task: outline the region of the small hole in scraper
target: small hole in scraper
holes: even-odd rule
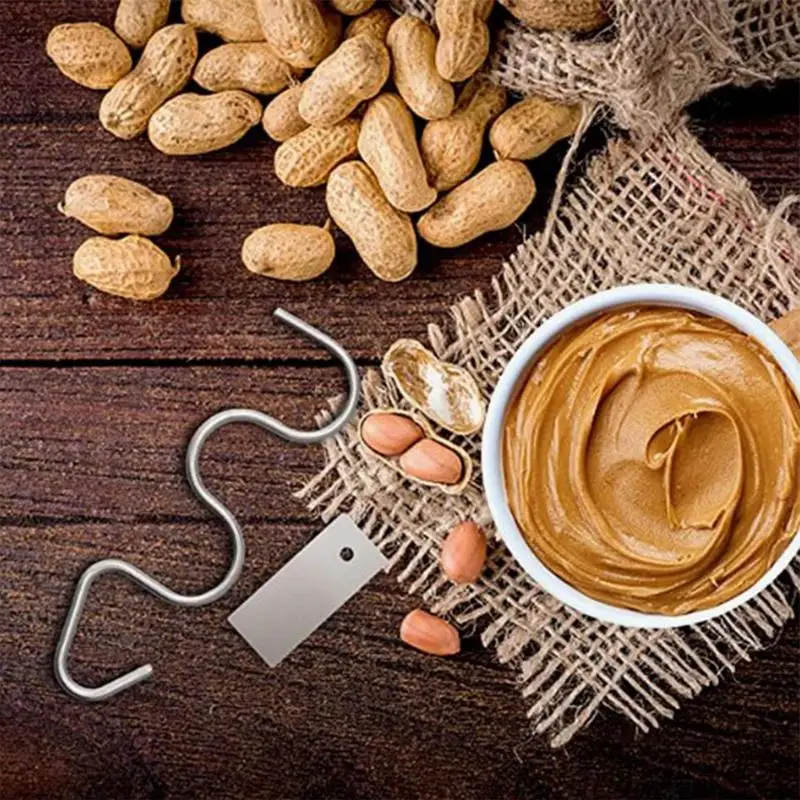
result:
[[[341,560],[347,562],[351,561],[354,557],[354,551],[349,547],[345,547],[340,550],[339,556]]]

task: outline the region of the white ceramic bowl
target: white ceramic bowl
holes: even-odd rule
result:
[[[800,400],[800,363],[786,344],[765,324],[747,311],[733,303],[705,292],[676,285],[639,284],[614,289],[590,296],[569,306],[549,319],[527,338],[506,367],[492,395],[483,432],[482,455],[483,480],[489,507],[498,532],[519,564],[541,587],[567,605],[593,618],[625,626],[645,628],[670,628],[699,623],[733,610],[765,589],[789,564],[800,548],[799,531],[770,569],[749,589],[717,606],[687,614],[670,616],[644,613],[618,607],[593,599],[558,577],[539,560],[522,535],[508,505],[503,477],[502,435],[507,408],[540,354],[564,331],[577,323],[623,306],[667,306],[684,308],[722,319],[761,343],[772,355],[784,372],[796,395]]]

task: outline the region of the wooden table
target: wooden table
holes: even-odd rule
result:
[[[0,525],[0,797],[28,797],[513,798],[795,797],[798,793],[798,626],[791,623],[777,644],[686,707],[660,731],[641,738],[623,721],[605,714],[563,751],[554,752],[530,735],[512,674],[469,641],[464,654],[451,660],[428,659],[404,647],[397,638],[398,621],[415,603],[386,575],[376,579],[274,672],[267,669],[225,622],[226,615],[317,532],[321,524],[291,495],[322,463],[319,449],[294,447],[247,428],[224,431],[211,442],[203,464],[209,482],[245,524],[249,551],[243,578],[225,600],[202,610],[179,610],[156,601],[117,578],[96,586],[73,651],[72,668],[77,679],[95,684],[148,659],[156,669],[151,682],[100,706],[79,705],[58,691],[50,668],[54,645],[76,577],[89,562],[112,553],[129,559],[182,591],[197,591],[218,581],[228,561],[227,537],[186,489],[181,460],[188,435],[208,414],[235,404],[262,408],[300,426],[343,384],[340,372],[326,355],[269,318],[278,304],[329,330],[367,367],[398,336],[419,337],[461,294],[486,285],[521,238],[516,228],[449,253],[422,248],[420,270],[402,286],[380,283],[361,265],[342,236],[337,264],[326,277],[306,285],[281,284],[247,274],[237,257],[244,234],[268,221],[324,221],[323,192],[287,190],[271,174],[272,147],[258,130],[226,152],[182,161],[161,156],[143,140],[121,143],[102,131],[95,117],[100,95],[70,84],[47,60],[42,47],[48,30],[57,22],[113,18],[113,0],[33,0],[0,7],[3,64],[0,95],[0,251],[3,257],[0,278],[0,474],[4,503]],[[73,278],[69,260],[88,232],[55,208],[70,180],[96,170],[129,175],[173,197],[177,222],[160,243],[183,260],[182,274],[163,301],[137,305],[96,293]],[[797,85],[722,93],[693,108],[699,135],[713,153],[752,181],[759,196],[769,204],[800,187]],[[563,146],[533,165],[542,192],[523,221],[529,231],[541,225]]]

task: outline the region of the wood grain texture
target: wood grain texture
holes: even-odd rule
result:
[[[226,616],[321,527],[290,495],[322,463],[319,449],[292,446],[246,428],[224,431],[210,443],[203,462],[209,485],[237,512],[245,527],[249,552],[243,577],[228,597],[207,609],[178,611],[113,578],[95,588],[71,659],[76,678],[94,683],[147,660],[156,667],[152,681],[101,706],[80,706],[57,690],[50,670],[54,645],[77,575],[89,562],[111,553],[126,557],[183,591],[199,590],[219,580],[229,558],[226,535],[190,494],[181,477],[184,444],[198,422],[222,407],[250,404],[302,426],[343,381],[328,357],[269,319],[276,304],[327,327],[365,364],[373,363],[396,336],[418,336],[462,294],[483,287],[522,238],[517,227],[451,252],[422,248],[420,269],[410,281],[393,287],[376,281],[340,236],[341,255],[328,275],[308,285],[281,284],[250,275],[239,262],[239,246],[249,230],[272,221],[323,222],[322,191],[291,191],[271,174],[273,147],[257,131],[223,153],[181,160],[157,154],[144,140],[122,143],[103,132],[95,118],[101,95],[72,85],[44,57],[47,30],[60,21],[113,20],[113,0],[35,0],[0,4],[3,68],[0,79],[0,394],[0,486],[0,798],[159,797],[381,798],[784,798],[800,794],[798,627],[792,622],[777,644],[684,708],[658,732],[642,738],[618,718],[605,714],[561,752],[530,736],[513,675],[469,638],[462,656],[440,661],[411,652],[396,638],[400,618],[416,604],[387,576],[378,577],[274,672],[266,668],[225,622]],[[177,208],[177,225],[158,242],[184,259],[185,269],[163,302],[140,306],[99,295],[71,278],[70,254],[89,233],[54,210],[69,181],[90,171],[119,171],[171,196]],[[698,134],[716,156],[748,177],[765,203],[800,189],[798,86],[785,84],[776,88],[721,92],[691,109]],[[541,194],[522,224],[530,230],[541,225],[564,144],[533,165]],[[595,132],[584,149],[584,156],[603,143]]]

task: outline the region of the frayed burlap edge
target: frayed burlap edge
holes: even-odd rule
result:
[[[582,616],[546,594],[522,572],[503,545],[494,538],[486,571],[477,585],[457,586],[443,578],[437,561],[443,536],[453,524],[466,518],[476,519],[495,537],[481,489],[479,468],[466,493],[456,498],[411,484],[363,451],[351,426],[325,445],[327,466],[298,494],[326,520],[347,511],[387,556],[400,582],[435,612],[449,616],[460,628],[479,632],[485,645],[493,647],[500,661],[515,667],[534,731],[548,736],[553,747],[564,745],[602,709],[617,711],[646,732],[673,716],[680,704],[770,643],[792,615],[791,594],[800,588],[800,562],[796,561],[781,580],[736,611],[693,628],[659,631],[620,628]],[[645,281],[675,282],[707,289],[736,301],[768,321],[800,303],[800,235],[778,212],[770,215],[757,201],[745,181],[719,165],[682,126],[647,143],[616,141],[590,164],[586,174],[564,198],[547,243],[540,234],[525,240],[493,282],[490,299],[480,291],[453,306],[449,326],[429,326],[430,345],[442,357],[469,368],[488,397],[502,369],[523,339],[551,314],[582,296],[621,284]],[[374,370],[364,378],[364,408],[407,405]],[[479,467],[480,436],[450,437],[468,450]]]

